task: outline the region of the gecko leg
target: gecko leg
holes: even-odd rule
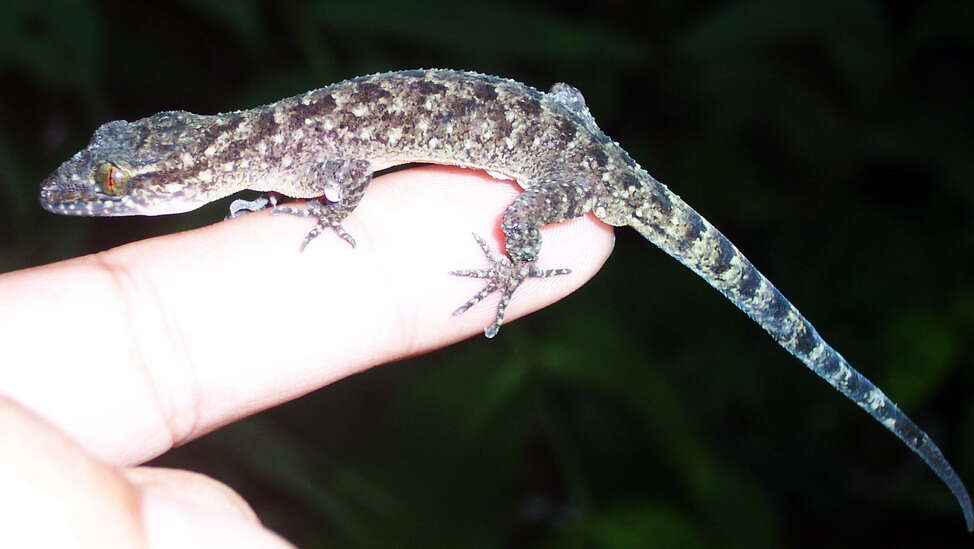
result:
[[[503,321],[505,312],[516,289],[528,278],[545,278],[572,273],[569,268],[541,269],[536,264],[542,241],[540,227],[580,216],[590,210],[593,202],[588,187],[566,179],[544,182],[537,182],[533,185],[521,185],[528,189],[520,194],[505,211],[501,224],[505,236],[506,256],[492,251],[482,237],[474,234],[475,239],[487,258],[489,264],[487,269],[450,271],[452,275],[486,279],[487,283],[483,289],[454,311],[453,315],[462,314],[494,292],[501,293],[494,320],[485,330],[486,337],[490,338],[496,335]]]
[[[453,270],[450,275],[485,279],[488,281],[485,287],[453,312],[454,316],[462,314],[494,292],[501,292],[501,297],[498,303],[494,320],[485,330],[486,337],[491,338],[496,335],[502,323],[506,309],[516,289],[528,278],[544,278],[571,273],[571,269],[566,268],[542,270],[538,268],[534,262],[513,262],[507,256],[493,252],[483,238],[474,233],[473,236],[487,258],[489,265],[488,269],[464,270]]]
[[[332,160],[313,165],[299,181],[299,185],[319,194],[320,198],[308,200],[306,209],[301,210],[286,206],[276,206],[272,208],[272,214],[283,214],[314,218],[318,221],[307,234],[300,245],[301,252],[315,238],[327,230],[331,230],[353,247],[357,246],[355,240],[344,228],[342,222],[355,209],[371,179],[368,162],[359,160]]]

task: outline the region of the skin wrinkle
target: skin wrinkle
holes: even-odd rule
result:
[[[143,372],[143,378],[148,381],[159,424],[164,425],[169,441],[169,447],[174,447],[192,438],[199,424],[201,392],[196,381],[181,384],[169,383],[173,387],[189,387],[190,391],[184,397],[191,405],[177,405],[162,395],[172,395],[181,393],[160,389],[161,372],[165,371],[170,373],[163,377],[171,377],[170,365],[185,364],[184,372],[199,371],[194,367],[183,338],[175,336],[179,331],[172,328],[179,323],[173,323],[150,278],[137,276],[125,262],[116,262],[111,259],[113,253],[109,251],[93,254],[96,263],[113,281],[113,285],[126,311],[125,325],[130,331],[130,335],[124,339],[135,342],[132,355],[137,361],[132,365]],[[175,354],[185,360],[153,360],[154,350],[144,348],[138,324],[145,326],[146,322],[138,322],[138,318],[149,318],[144,311],[152,311],[152,318],[161,318],[163,329],[154,332],[165,335],[166,344],[158,345],[158,349],[177,350]],[[183,375],[185,379],[195,380],[195,376]],[[192,412],[187,418],[186,411]]]

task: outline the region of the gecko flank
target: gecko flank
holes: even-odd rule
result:
[[[579,91],[566,84],[555,84],[547,94],[512,80],[452,70],[413,70],[360,77],[257,108],[215,115],[198,115],[181,111],[164,112],[134,122],[114,121],[97,128],[89,145],[62,165],[41,185],[40,200],[45,209],[59,214],[97,216],[170,214],[187,211],[246,188],[308,199],[307,210],[273,205],[273,212],[311,217],[316,223],[301,243],[301,249],[322,232],[333,230],[354,247],[355,240],[340,225],[361,200],[374,172],[403,163],[424,162],[482,169],[517,181],[524,190],[505,211],[501,223],[508,255],[493,253],[480,237],[475,239],[486,255],[488,268],[453,271],[455,275],[486,279],[485,287],[453,313],[462,313],[493,293],[500,294],[494,321],[485,331],[489,338],[497,333],[513,293],[526,278],[567,275],[568,268],[544,269],[536,264],[541,244],[540,227],[590,213],[612,226],[629,226],[703,278],[768,332],[779,344],[895,434],[943,480],[960,503],[969,531],[974,525],[970,496],[936,445],[892,401],[827,344],[800,312],[711,224],[648,173],[598,128]],[[263,207],[268,200],[231,204],[231,213]]]

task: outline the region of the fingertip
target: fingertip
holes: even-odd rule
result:
[[[0,530],[0,547],[99,547],[108,548],[140,546],[141,528],[138,518],[138,492],[112,468],[91,457],[63,432],[31,410],[17,402],[0,395],[0,492],[3,526]]]
[[[295,547],[273,532],[263,527],[257,522],[245,519],[238,515],[215,512],[210,508],[193,505],[180,498],[158,492],[147,494],[142,500],[142,517],[146,542],[152,549],[182,549],[188,547],[232,547],[236,549],[278,549]]]
[[[259,523],[256,513],[238,493],[225,484],[205,475],[191,471],[158,467],[141,466],[121,470],[124,477],[131,483],[138,488],[143,498],[156,498],[182,501],[185,506],[189,506],[199,511],[214,515],[223,515],[246,522]]]

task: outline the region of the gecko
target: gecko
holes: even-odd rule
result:
[[[482,237],[474,236],[488,267],[451,271],[453,275],[483,279],[484,287],[452,313],[458,316],[493,294],[499,294],[493,322],[484,329],[488,338],[496,336],[514,292],[526,279],[568,275],[570,268],[542,268],[537,261],[542,241],[542,227],[591,213],[611,227],[628,226],[701,277],[770,334],[777,343],[903,441],[944,482],[960,504],[968,530],[974,532],[974,511],[964,484],[933,441],[873,383],[854,369],[720,231],[643,168],[618,144],[600,130],[579,91],[566,83],[555,83],[547,93],[513,80],[456,70],[434,69],[388,72],[359,77],[250,109],[209,116],[170,110],[131,122],[118,119],[97,128],[88,146],[63,163],[39,187],[41,207],[53,213],[80,216],[160,215],[185,212],[246,189],[264,193],[257,201],[234,200],[230,217],[269,207],[273,213],[312,218],[315,223],[300,243],[300,251],[321,234],[331,231],[354,247],[356,242],[341,224],[360,202],[375,172],[407,163],[431,163],[483,170],[498,178],[513,179],[523,190],[503,212],[501,223],[506,253],[494,252]],[[276,204],[281,196],[307,200],[305,209]]]

